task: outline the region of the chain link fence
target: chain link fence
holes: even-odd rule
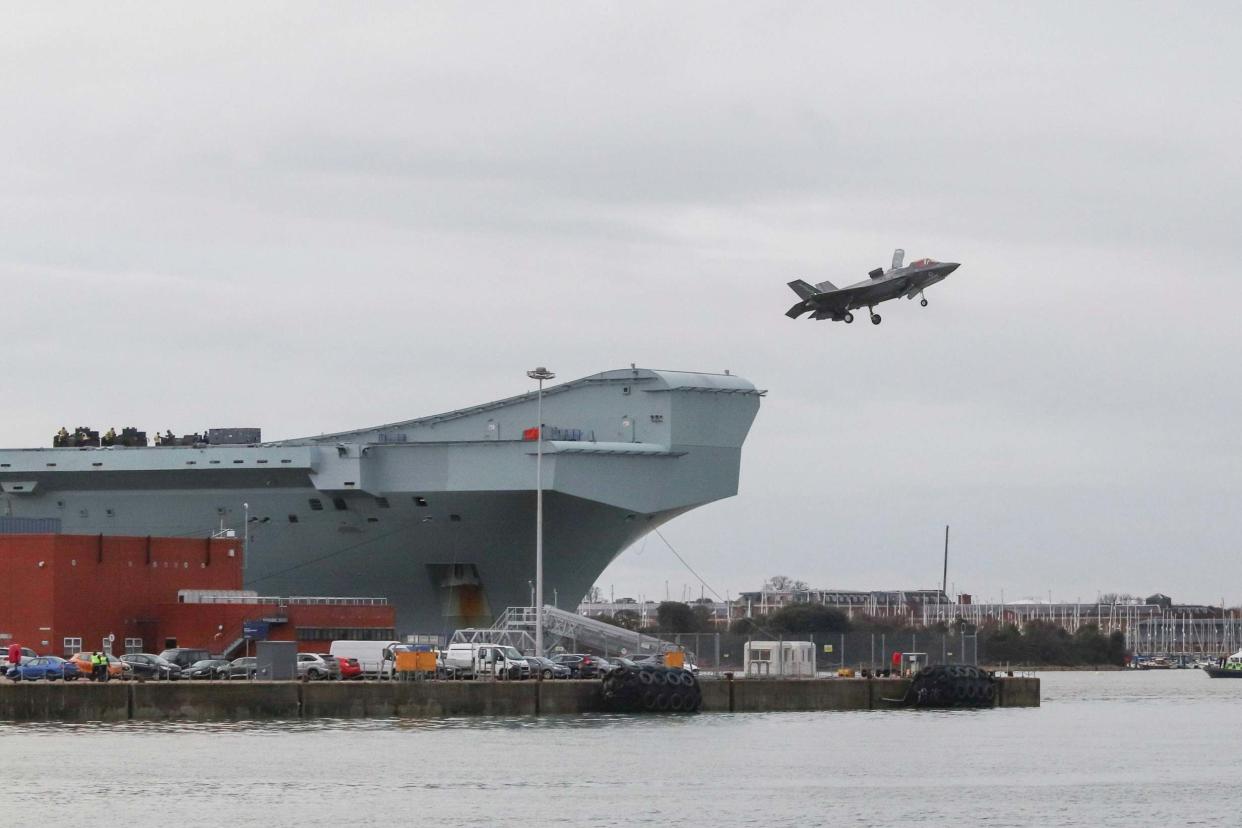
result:
[[[841,668],[877,670],[893,667],[893,655],[921,654],[920,662],[927,664],[962,664],[977,665],[986,660],[986,654],[980,651],[978,636],[972,633],[918,631],[895,633],[874,633],[862,632],[796,635],[768,638],[758,634],[748,636],[729,633],[672,633],[659,635],[665,640],[675,643],[687,651],[702,671],[743,671],[745,644],[749,640],[810,641],[814,645],[817,672],[834,672]]]

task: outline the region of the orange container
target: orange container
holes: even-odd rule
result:
[[[436,672],[436,652],[398,652],[396,656],[395,667],[396,672]]]
[[[684,668],[685,664],[685,659],[684,652],[679,651],[669,652],[664,654],[664,662],[665,666],[673,668]]]

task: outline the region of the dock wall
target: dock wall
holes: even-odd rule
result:
[[[271,719],[570,715],[604,712],[601,683],[597,681],[497,682],[474,681],[366,682],[254,682],[38,683],[0,684],[0,721],[258,720]],[[909,683],[904,679],[827,679],[702,680],[702,712],[844,711],[889,709],[894,706],[885,699],[901,699]],[[997,701],[998,707],[1035,707],[1041,702],[1038,678],[1001,678]]]

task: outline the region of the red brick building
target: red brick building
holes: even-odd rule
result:
[[[16,642],[40,653],[61,655],[105,647],[104,638],[114,636],[112,652],[157,652],[169,646],[198,647],[234,656],[243,640],[242,627],[247,622],[265,621],[269,640],[297,640],[303,651],[326,651],[333,638],[391,639],[394,635],[395,611],[383,599],[262,597],[242,591],[242,557],[239,538],[151,538],[42,534],[38,535],[0,535],[0,643]]]

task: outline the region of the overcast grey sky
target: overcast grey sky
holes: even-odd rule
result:
[[[1242,55],[1232,42],[1242,20],[1237,4],[746,4],[297,4],[198,6],[6,6],[0,31],[0,309],[4,446],[46,445],[60,424],[189,430],[256,423],[270,440],[428,414],[527,390],[526,369],[544,363],[567,379],[625,365],[738,372],[769,392],[744,451],[740,496],[677,518],[663,533],[720,593],[751,589],[777,571],[829,588],[927,587],[938,583],[943,524],[954,526],[950,581],[979,597],[1094,598],[1097,591],[1167,592],[1180,600],[1242,602],[1238,497],[1242,287],[1234,262],[1242,204]],[[787,320],[788,280],[852,282],[888,260],[895,247],[964,265],[927,295],[931,305],[888,303],[881,327]],[[621,556],[599,581],[606,593],[679,597],[692,579],[655,536]]]

